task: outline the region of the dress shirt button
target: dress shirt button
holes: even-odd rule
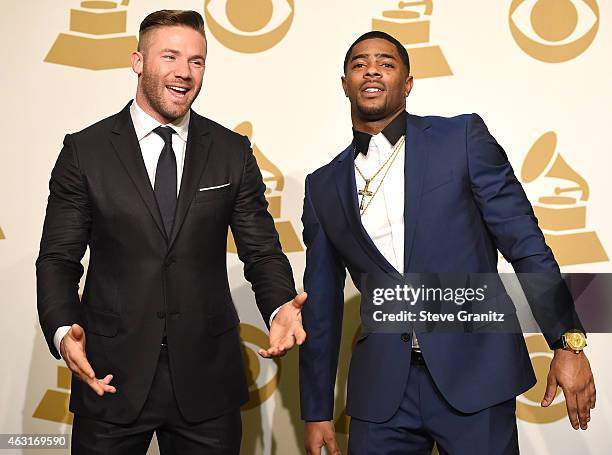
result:
[[[402,333],[400,339],[404,342],[406,342],[410,341],[410,335],[407,333]]]
[[[165,318],[165,312],[161,311],[160,311],[157,312],[157,316],[160,320],[161,319]]]

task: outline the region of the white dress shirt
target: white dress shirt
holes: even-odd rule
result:
[[[370,204],[360,218],[366,231],[377,248],[389,263],[400,273],[404,273],[404,170],[405,154],[404,150],[399,150],[388,171],[377,194],[371,198],[366,195],[365,200],[365,205]],[[392,154],[393,146],[381,132],[371,137],[367,155],[359,154],[355,159],[355,163],[366,178],[371,178]],[[383,169],[370,184],[369,191],[376,192],[387,169]],[[365,182],[355,168],[356,190],[364,189]],[[357,196],[360,203],[363,196]]]
[[[179,193],[185,158],[185,153],[188,134],[188,129],[190,118],[190,110],[185,115],[166,125],[163,125],[148,114],[134,100],[130,107],[130,114],[135,130],[146,169],[151,183],[151,187],[154,188],[157,163],[164,146],[164,140],[156,133],[152,130],[160,126],[169,126],[177,133],[172,135],[172,146],[176,156],[177,172],[177,198]],[[61,356],[60,345],[61,341],[69,330],[71,326],[61,326],[56,330],[53,340],[55,347]]]
[[[377,248],[385,258],[400,274],[404,273],[404,243],[405,239],[404,220],[405,185],[405,176],[404,172],[405,156],[404,144],[389,167],[388,171],[377,194],[371,198],[366,196],[364,208],[370,201],[368,208],[361,216],[361,221],[366,231]],[[370,141],[367,155],[358,154],[354,161],[366,178],[371,178],[390,156],[394,147],[381,132],[373,136]],[[385,172],[384,168],[370,184],[368,190],[375,193]],[[365,182],[355,168],[355,175],[357,191],[364,189]],[[412,342],[412,348],[419,348],[418,341],[415,333],[413,331]],[[361,204],[362,196],[358,195],[358,200]]]
[[[175,153],[177,166],[177,198],[179,193],[184,164],[189,122],[190,118],[190,110],[185,115],[166,125],[161,125],[158,121],[142,110],[134,100],[130,107],[130,113],[145,165],[152,186],[154,189],[156,169],[159,158],[164,146],[164,140],[156,133],[152,130],[160,126],[167,126],[172,128],[177,133],[172,135],[172,146]]]

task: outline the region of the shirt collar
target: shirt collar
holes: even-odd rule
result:
[[[130,104],[130,113],[137,137],[139,142],[156,128],[160,126],[168,126],[174,129],[177,135],[185,142],[187,142],[188,134],[188,129],[191,109],[183,116],[176,119],[173,122],[163,125],[148,114],[141,108],[135,100]]]
[[[402,135],[405,134],[407,117],[408,113],[405,111],[396,116],[382,131],[382,133],[391,145],[396,144]],[[356,157],[360,152],[366,155],[372,135],[364,132],[358,131],[353,128],[353,143]]]

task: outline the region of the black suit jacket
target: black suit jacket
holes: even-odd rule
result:
[[[173,232],[167,239],[127,105],[121,112],[67,137],[51,176],[50,192],[37,265],[38,310],[40,323],[53,356],[60,358],[52,340],[57,327],[79,322],[86,331],[86,353],[98,378],[112,373],[117,392],[100,397],[78,379],[73,380],[70,409],[74,413],[118,423],[134,421],[145,401],[157,364],[163,330],[166,324],[172,378],[179,407],[188,420],[197,421],[216,416],[245,403],[248,397],[238,329],[239,320],[230,293],[226,265],[226,238],[231,226],[246,278],[252,283],[258,307],[267,324],[272,311],[296,295],[290,264],[283,253],[264,196],[265,186],[247,139],[191,111],[184,167]],[[81,302],[78,295],[78,285],[83,269],[80,262],[88,245],[90,249],[89,269]],[[198,189],[229,183],[226,187],[205,191]]]

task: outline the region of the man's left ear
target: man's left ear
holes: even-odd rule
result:
[[[405,97],[408,97],[412,89],[413,85],[413,76],[410,76],[410,75],[406,78],[405,89]]]

